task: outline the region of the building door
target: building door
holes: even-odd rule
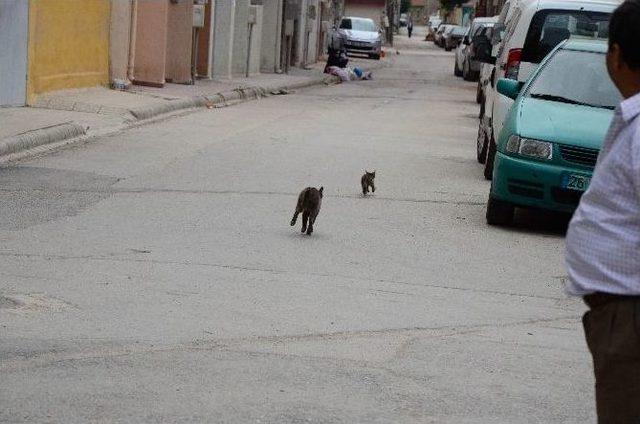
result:
[[[29,2],[22,0],[0,0],[0,45],[0,106],[23,106],[26,102],[27,52],[28,34],[28,14]]]

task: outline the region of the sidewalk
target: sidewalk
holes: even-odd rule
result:
[[[318,62],[308,70],[292,68],[289,74],[262,74],[246,78],[236,78],[224,81],[198,80],[195,85],[167,84],[162,88],[157,88],[133,85],[125,92],[100,87],[53,92],[40,96],[32,107],[0,108],[0,163],[13,161],[91,137],[113,133],[130,127],[140,122],[181,110],[203,107],[211,108],[222,107],[245,101],[278,94],[285,94],[289,91],[316,85],[336,83],[336,78],[322,73],[325,63]],[[351,58],[350,65],[372,70],[385,66],[385,62]]]

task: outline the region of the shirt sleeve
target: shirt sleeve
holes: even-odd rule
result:
[[[636,201],[640,202],[640,118],[636,118],[629,142],[631,143],[630,149],[631,155],[631,162],[632,166],[631,170],[632,174],[632,183],[634,187]]]

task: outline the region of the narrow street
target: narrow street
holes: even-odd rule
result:
[[[373,80],[312,88],[230,107],[200,111],[142,126],[0,170],[0,422],[94,422],[425,423],[581,423],[594,421],[592,368],[580,323],[583,304],[564,295],[564,229],[545,218],[525,215],[514,228],[489,228],[484,217],[489,184],[475,158],[478,106],[475,102],[476,85],[453,76],[453,55],[417,37],[401,37]],[[325,187],[322,207],[312,237],[289,225],[298,194],[305,186]],[[376,170],[376,193],[362,197],[359,180],[365,170]]]

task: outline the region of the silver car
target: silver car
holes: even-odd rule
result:
[[[382,36],[375,23],[372,19],[356,17],[344,17],[341,21],[339,31],[344,40],[344,46],[348,53],[364,54],[375,59],[380,59],[382,48]]]
[[[477,81],[480,75],[481,63],[472,58],[475,52],[474,38],[479,35],[490,35],[492,28],[497,21],[498,17],[483,17],[474,19],[470,27],[456,50],[454,69],[455,76],[461,76],[468,81]]]

